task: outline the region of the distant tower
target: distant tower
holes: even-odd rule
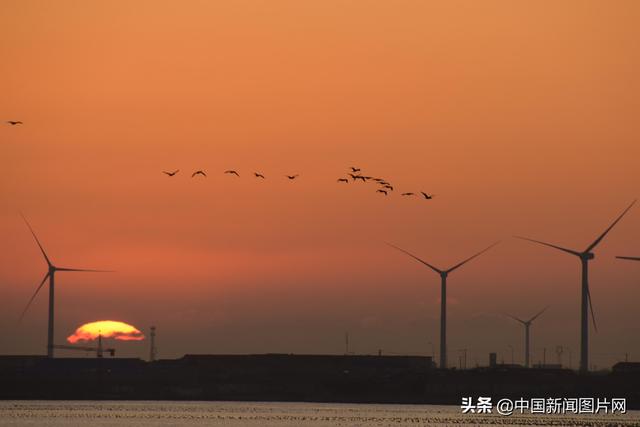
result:
[[[347,331],[345,334],[345,354],[348,355],[349,353],[349,334]]]
[[[459,358],[460,369],[466,369],[467,367],[467,353],[468,349],[464,348],[464,349],[457,350],[461,353],[461,356]]]
[[[497,365],[497,353],[493,352],[489,353],[489,365],[491,368],[495,368]]]
[[[99,333],[98,339],[97,356],[99,358],[103,358],[103,349],[102,336],[100,332]]]
[[[557,357],[557,361],[558,365],[562,366],[562,357],[564,350],[563,346],[562,345],[558,345],[555,350]]]
[[[156,328],[155,326],[151,326],[150,331],[150,351],[149,360],[150,362],[154,362],[156,358],[156,349],[155,342]]]

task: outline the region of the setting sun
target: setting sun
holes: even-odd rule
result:
[[[67,337],[67,341],[74,344],[80,341],[89,341],[97,339],[101,334],[103,338],[113,338],[117,340],[127,341],[138,340],[143,340],[144,336],[137,328],[124,322],[108,320],[104,320],[84,324],[77,329],[73,335]]]

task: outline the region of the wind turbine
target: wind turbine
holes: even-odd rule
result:
[[[640,257],[636,257],[622,256],[616,256],[616,258],[626,260],[636,261],[640,261]]]
[[[67,268],[57,267],[52,263],[31,226],[24,216],[22,216],[42,253],[48,266],[48,271],[37,288],[20,316],[21,321],[29,307],[47,280],[49,278],[49,302],[48,323],[47,346],[47,356],[51,359],[54,355],[54,296],[55,272],[108,272],[110,271]]]
[[[581,305],[581,337],[580,360],[580,372],[588,372],[588,334],[589,330],[588,323],[589,315],[588,310],[590,310],[594,328],[597,332],[597,328],[589,289],[588,274],[588,263],[596,257],[592,251],[631,208],[636,203],[635,199],[616,219],[600,236],[583,251],[581,252],[540,241],[520,236],[514,236],[517,238],[540,244],[546,246],[562,251],[580,258],[582,268]]]
[[[487,251],[499,243],[498,241],[490,246],[450,268],[445,270],[437,268],[407,251],[394,245],[387,243],[390,246],[406,254],[430,268],[441,276],[441,301],[440,324],[440,369],[446,369],[447,365],[446,332],[446,294],[447,278],[450,273]]]
[[[525,326],[525,367],[530,368],[530,327],[533,321],[543,313],[549,307],[546,307],[528,320],[523,320],[517,317],[507,314],[506,315],[511,318],[521,323]]]

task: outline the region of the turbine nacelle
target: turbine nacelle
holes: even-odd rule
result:
[[[594,259],[595,258],[595,254],[591,252],[584,252],[580,254],[580,258],[585,261],[589,261]]]

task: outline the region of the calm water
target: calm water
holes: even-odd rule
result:
[[[410,405],[366,405],[344,404],[288,403],[200,402],[174,402],[64,401],[57,402],[45,401],[2,401],[0,405],[0,426],[42,426],[46,427],[71,426],[131,426],[135,427],[170,426],[281,427],[311,427],[334,426],[364,427],[443,426],[468,426],[498,424],[509,425],[557,425],[606,426],[611,425],[640,426],[640,411],[634,411],[624,415],[597,415],[578,417],[541,416],[537,415],[504,417],[493,415],[482,416],[461,414],[458,406]]]

